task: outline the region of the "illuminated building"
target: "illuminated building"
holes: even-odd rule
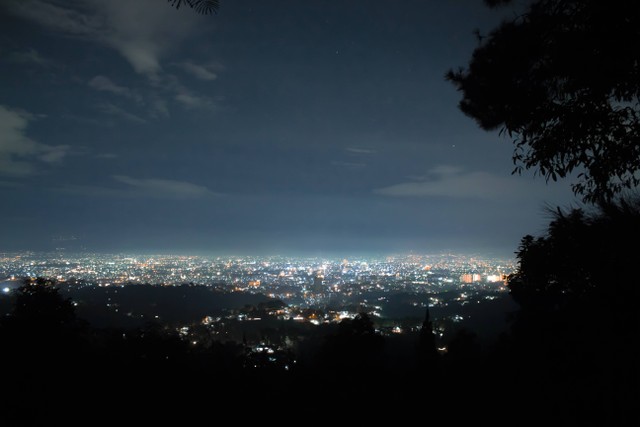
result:
[[[467,283],[467,284],[481,281],[481,275],[476,273],[468,273],[460,276],[460,281],[463,283]]]

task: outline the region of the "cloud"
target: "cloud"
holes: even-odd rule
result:
[[[195,95],[189,92],[183,92],[175,94],[175,100],[182,104],[184,106],[188,108],[206,108],[215,109],[216,107],[215,103],[209,98]]]
[[[61,162],[68,153],[70,149],[69,145],[48,146],[41,144],[41,154],[37,157],[42,161],[48,163],[56,163]]]
[[[196,95],[190,90],[180,83],[175,76],[168,76],[167,81],[167,86],[174,94],[174,99],[185,107],[191,109],[206,109],[215,110],[218,108],[213,99],[203,96]]]
[[[52,62],[42,56],[39,52],[32,48],[28,49],[29,50],[19,52],[15,52],[8,56],[8,60],[12,62],[19,63],[23,63],[34,64],[39,66],[46,67],[52,64]]]
[[[118,43],[123,45],[118,49],[123,56],[128,60],[133,67],[135,71],[141,74],[147,74],[149,77],[157,79],[157,75],[161,68],[159,60],[159,53],[160,49],[155,47],[152,43],[139,42],[134,44],[130,44],[118,42]]]
[[[195,77],[202,80],[209,81],[217,79],[217,75],[214,71],[219,66],[213,65],[209,65],[205,66],[199,65],[189,61],[178,64],[183,70]]]
[[[168,118],[170,115],[166,100],[161,97],[157,94],[151,94],[147,100],[147,103],[150,108],[148,112],[149,116],[155,119],[161,117]]]
[[[350,153],[359,154],[374,154],[377,152],[374,150],[365,148],[355,147],[349,147],[345,148],[345,150]]]
[[[161,57],[194,32],[199,16],[191,11],[177,11],[166,4],[161,4],[156,0],[71,0],[64,2],[53,0],[8,0],[4,6],[14,14],[37,23],[50,29],[69,35],[85,38],[102,44],[114,49],[128,61],[136,72],[154,78],[163,70],[160,63]]]
[[[522,181],[518,181],[518,177],[508,176],[504,177],[481,171],[467,172],[457,166],[441,165],[430,170],[426,180],[401,183],[374,190],[374,193],[388,196],[401,197],[440,197],[497,200],[506,197],[514,197],[527,194],[527,184]]]
[[[100,0],[91,0],[100,14],[104,16],[109,29],[108,33],[99,37],[107,44],[115,49],[128,60],[136,72],[153,77],[161,71],[160,59],[195,31],[197,21],[202,18],[188,10],[177,11],[165,4],[161,4],[156,0],[112,0],[108,1]]]
[[[106,103],[98,105],[98,109],[103,112],[132,122],[142,124],[146,123],[148,122],[144,119],[121,108],[113,104],[109,103]]]
[[[37,162],[53,163],[61,161],[67,154],[70,147],[66,145],[51,146],[37,142],[27,136],[26,131],[30,121],[35,120],[35,116],[27,112],[10,109],[0,104],[0,173],[7,175],[23,176],[35,173],[37,166]]]
[[[117,95],[128,97],[132,97],[131,91],[128,88],[118,85],[105,76],[97,75],[91,79],[88,83],[90,87],[99,91],[105,91],[113,93]]]
[[[449,165],[437,165],[428,172],[432,175],[441,176],[448,176],[461,174],[465,170],[461,167]]]
[[[35,22],[50,29],[71,35],[98,35],[105,24],[96,16],[90,15],[86,9],[89,2],[74,0],[70,0],[64,8],[59,3],[52,0],[7,0],[4,5],[10,12],[21,17]]]
[[[366,164],[364,163],[353,162],[349,162],[334,160],[335,161],[331,161],[331,165],[334,166],[344,167],[349,168],[361,168],[366,166]]]
[[[153,197],[184,198],[200,198],[221,195],[208,189],[207,187],[187,182],[181,181],[161,179],[138,179],[123,175],[113,175],[113,179],[125,185],[130,189],[140,194]]]
[[[102,75],[97,75],[88,82],[89,86],[99,91],[104,91],[135,100],[138,105],[147,107],[147,116],[151,118],[166,117],[170,116],[166,101],[156,93],[149,93],[146,99],[126,87],[117,84],[107,77]],[[191,109],[201,108],[204,109],[217,109],[216,103],[210,98],[196,95],[182,84],[174,75],[165,75],[161,78],[162,84],[162,89],[173,94],[173,99],[184,107]],[[127,111],[110,103],[100,105],[100,109],[104,112],[138,123],[146,123],[145,119]]]
[[[127,61],[135,72],[148,78],[152,90],[144,94],[119,85],[107,77],[100,75],[91,79],[89,85],[94,89],[128,97],[148,108],[147,115],[152,118],[169,117],[169,112],[165,97],[187,108],[216,109],[216,103],[210,98],[192,92],[179,82],[178,78],[163,71],[162,60],[178,48],[183,41],[196,34],[205,27],[197,24],[208,18],[198,15],[188,8],[177,10],[158,0],[67,0],[5,0],[3,7],[13,14],[38,24],[57,33],[79,38],[113,49]],[[217,77],[215,71],[221,67],[217,64],[199,65],[192,61],[176,64],[190,74],[202,80],[212,80]],[[110,108],[114,114],[136,121],[144,119],[118,109]]]
[[[367,166],[367,161],[370,155],[377,153],[375,150],[366,148],[358,147],[347,147],[343,150],[347,152],[347,158],[351,160],[335,160],[331,161],[331,165],[334,166],[355,169],[363,168]],[[345,157],[342,153],[340,157]]]
[[[20,188],[23,184],[21,183],[5,181],[0,180],[0,188]]]

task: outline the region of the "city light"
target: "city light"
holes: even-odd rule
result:
[[[273,300],[280,301],[282,305],[254,311],[232,311],[226,314],[203,313],[197,322],[218,335],[226,322],[260,322],[268,319],[289,320],[316,326],[353,319],[362,311],[383,322],[390,314],[389,306],[397,305],[396,295],[409,295],[405,310],[413,316],[422,316],[426,308],[457,307],[493,300],[505,294],[504,277],[515,270],[515,261],[450,254],[389,256],[381,258],[341,258],[264,256],[260,257],[206,257],[202,256],[39,253],[30,253],[0,254],[0,284],[9,284],[1,289],[6,294],[19,285],[21,277],[55,277],[68,288],[92,286],[107,293],[104,303],[107,311],[132,318],[161,320],[168,317],[162,311],[151,308],[149,313],[126,308],[119,299],[118,289],[144,284],[168,287],[198,286],[224,293],[241,293],[267,296]],[[195,344],[190,326],[176,325],[176,334]],[[380,328],[383,334],[402,334],[411,330],[394,324]],[[460,312],[446,316],[449,322],[459,323],[470,317]],[[326,309],[336,301],[343,301],[333,309]]]

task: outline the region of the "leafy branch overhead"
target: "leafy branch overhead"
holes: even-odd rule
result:
[[[168,0],[171,4],[173,6],[178,10],[183,3],[194,9],[197,13],[202,14],[206,14],[217,13],[220,5],[218,0]]]
[[[626,190],[636,188],[640,182],[640,51],[640,15],[635,1],[625,0],[538,0],[530,2],[526,11],[510,21],[505,21],[480,41],[467,67],[449,71],[446,76],[463,94],[459,108],[486,130],[498,130],[512,140],[515,146],[513,157],[516,173],[532,168],[549,181],[575,174],[578,180],[572,184],[574,192],[588,202],[612,199]],[[492,7],[509,1],[486,1]]]

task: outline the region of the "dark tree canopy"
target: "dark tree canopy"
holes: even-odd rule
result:
[[[524,169],[534,169],[549,181],[577,172],[577,181],[572,184],[573,192],[588,202],[609,200],[640,183],[640,15],[636,0],[537,0],[529,3],[527,10],[512,20],[503,22],[486,37],[482,37],[467,67],[448,72],[446,76],[463,94],[459,108],[486,130],[499,130],[514,141],[514,173],[519,173]],[[498,6],[508,0],[485,1],[491,6]]]
[[[433,326],[430,317],[429,309],[427,307],[424,321],[420,330],[418,349],[421,364],[422,363],[432,364],[436,362],[439,356],[437,351],[435,334],[433,332]]]
[[[194,9],[198,13],[202,14],[206,14],[217,13],[219,6],[219,0],[168,0],[171,4],[173,6],[178,10],[183,3]]]
[[[26,279],[24,285],[19,288],[12,313],[11,318],[24,323],[30,323],[42,326],[58,326],[75,322],[75,308],[70,299],[64,299],[60,294],[55,280],[43,278],[37,278],[35,279]]]
[[[602,202],[596,212],[586,212],[581,209],[573,209],[568,212],[556,211],[545,235],[535,238],[529,235],[523,237],[517,255],[519,268],[509,279],[510,293],[521,306],[554,307],[577,300],[596,299],[601,310],[604,305],[611,304],[620,312],[622,306],[635,301],[639,294],[635,272],[638,256],[637,242],[640,238],[640,199],[622,200],[615,202]]]

